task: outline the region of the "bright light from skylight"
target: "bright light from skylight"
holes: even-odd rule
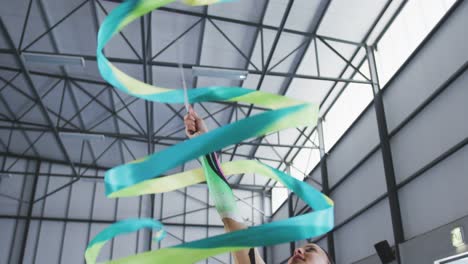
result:
[[[378,50],[375,52],[381,89],[385,85],[422,41],[446,13],[457,0],[413,0],[407,2],[405,6],[388,30],[377,45]]]

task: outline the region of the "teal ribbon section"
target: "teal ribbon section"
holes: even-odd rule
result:
[[[123,220],[111,225],[106,228],[93,238],[89,244],[86,252],[85,257],[87,263],[95,263],[98,256],[99,251],[104,245],[107,242],[115,237],[128,233],[132,233],[137,231],[141,229],[148,228],[158,230],[157,235],[153,240],[159,241],[163,239],[166,234],[161,223],[152,219],[143,218],[141,219],[129,219]]]
[[[142,218],[144,219],[128,219],[120,221],[110,226],[103,231],[96,235],[93,239],[89,244],[90,247],[96,244],[100,243],[105,242],[119,235],[127,233],[131,233],[140,230],[138,229],[148,228],[160,230],[163,230],[163,225],[159,222],[152,219],[146,218],[148,219]],[[165,235],[157,238],[157,240],[161,240]]]
[[[303,200],[309,205],[313,205],[316,212],[309,213],[284,220],[251,227],[245,231],[239,231],[183,244],[175,247],[192,248],[209,248],[216,244],[219,247],[245,247],[249,248],[254,247],[272,245],[282,243],[289,241],[302,240],[321,235],[329,231],[333,225],[333,208],[323,194],[306,184],[274,168],[268,167],[274,173],[278,176],[280,180],[285,186],[293,191]],[[311,229],[311,223],[322,223],[318,225]]]
[[[175,190],[174,186],[184,186],[182,176],[191,178],[184,181],[192,184],[203,179],[199,170],[163,177],[164,173],[186,162],[246,139],[260,136],[287,128],[302,126],[315,126],[318,113],[318,106],[297,100],[268,93],[240,87],[220,87],[215,86],[190,89],[188,95],[190,103],[213,101],[240,102],[256,104],[272,110],[261,113],[219,128],[197,137],[180,143],[138,160],[112,168],[105,175],[106,195],[111,197],[128,196],[138,196],[151,191],[155,193]],[[229,173],[255,173],[279,181],[311,207],[314,211],[303,215],[242,230],[140,254],[112,261],[111,263],[192,263],[221,253],[254,247],[270,245],[309,238],[324,234],[333,228],[333,202],[327,197],[307,184],[288,175],[283,172],[256,161],[221,164]],[[97,58],[99,71],[104,79],[114,87],[133,96],[146,100],[162,103],[184,103],[184,95],[182,90],[157,87],[146,84],[127,75],[114,66],[104,55],[103,50],[108,41],[126,25],[137,18],[155,9],[175,1],[173,0],[127,0],[113,10],[103,22],[98,33]],[[162,229],[161,223],[151,219],[130,219],[121,221],[107,228],[95,237],[88,246],[85,255],[88,264],[95,263],[100,250],[106,242],[118,235],[136,231],[142,228]],[[229,1],[221,0],[187,0],[186,3],[193,5],[203,5]],[[156,186],[159,182],[171,178],[163,182],[171,186]],[[163,237],[163,231],[159,231],[158,239]]]
[[[143,161],[121,165],[106,172],[105,176],[106,196],[114,192],[151,178],[160,177],[164,172],[176,167],[189,160],[195,159],[207,153],[213,152],[251,137],[263,135],[265,131],[272,131],[264,124],[270,124],[285,117],[303,110],[307,105],[301,105],[267,112],[257,115],[253,118],[247,118],[223,127],[217,129],[192,139],[193,140],[183,142],[146,157]]]

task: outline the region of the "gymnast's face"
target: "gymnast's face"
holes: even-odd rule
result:
[[[288,264],[328,264],[330,263],[328,259],[328,257],[324,250],[320,248],[320,247],[313,243],[309,243],[300,248],[296,248],[294,252],[294,255],[289,259]]]

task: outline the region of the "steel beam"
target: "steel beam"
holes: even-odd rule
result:
[[[281,72],[267,71],[264,75],[270,76],[274,76],[290,78],[297,78],[315,80],[339,82],[350,83],[370,84],[369,81],[358,80],[343,78],[337,78],[330,76],[325,76],[309,75],[285,72]],[[249,74],[260,75],[264,74],[263,71],[258,70],[227,67],[222,67],[207,65],[184,63],[183,62],[182,67],[186,69],[190,69],[193,67],[200,67],[222,69],[228,70],[247,71]],[[41,52],[32,51],[28,51],[29,53],[51,55],[55,55],[77,57],[81,57],[87,60],[92,61],[96,61],[96,56],[92,55],[71,54],[65,53]],[[109,57],[109,62],[132,64],[138,65],[143,64],[141,60],[118,58],[113,57]],[[178,63],[154,61],[149,61],[147,65],[174,68],[180,67]],[[77,81],[89,81],[93,83],[105,84],[105,82],[93,80],[89,80],[82,78],[78,78]],[[17,71],[22,69],[18,69],[2,66],[0,68],[1,69]],[[43,73],[51,77],[58,75],[51,73]],[[12,54],[10,50],[5,51],[1,53],[5,54]],[[35,74],[39,72],[32,71],[31,74]]]
[[[142,44],[141,51],[142,49],[143,64],[142,62],[143,78],[145,83],[153,84],[153,76],[152,67],[148,65],[148,62],[152,60],[152,46],[151,13],[147,15],[140,18],[141,40]],[[147,146],[147,154],[150,155],[154,152],[154,145],[153,141],[154,135],[154,116],[153,118],[154,110],[154,103],[149,101],[145,101],[146,134]],[[154,218],[155,198],[155,194],[149,194],[149,206],[148,211],[150,218]],[[151,229],[144,245],[144,250],[151,250],[153,232]],[[148,35],[145,34],[145,21],[148,26]],[[141,198],[139,202],[142,202]]]
[[[107,224],[111,224],[115,223],[115,220],[89,219],[74,218],[54,217],[40,217],[32,216],[30,217],[18,215],[8,215],[2,214],[4,215],[0,215],[0,219],[11,219],[26,220],[51,221],[63,222],[86,223],[94,223]],[[224,228],[224,225],[214,225],[198,224],[194,224],[188,223],[184,226],[190,227],[217,228]],[[167,226],[177,226],[179,227],[184,225],[181,223],[161,222]]]
[[[18,263],[24,263],[24,259],[26,246],[28,240],[29,230],[30,225],[31,221],[32,213],[34,205],[34,201],[37,188],[37,185],[39,177],[41,163],[40,161],[36,161],[35,167],[34,178],[33,180],[31,193],[29,198],[28,209],[26,219],[25,227],[23,232],[23,236],[21,241],[22,245],[20,249],[20,258]]]
[[[405,241],[399,200],[395,174],[388,130],[382,95],[378,79],[376,62],[373,51],[373,47],[369,46],[366,46],[366,52],[368,59],[372,83],[372,89],[374,96],[374,105],[377,121],[380,141],[380,145],[384,167],[386,184],[389,204],[393,230],[393,234],[395,242],[395,253],[398,263],[401,263],[399,249],[399,245]]]
[[[388,9],[392,1],[387,1],[385,5],[379,13],[369,29],[363,39],[361,43],[366,43],[371,34],[378,23]],[[329,106],[322,115],[324,118],[328,112],[333,106],[347,85],[346,83],[341,92],[338,93],[338,94]],[[321,108],[337,85],[338,82],[335,82],[329,90],[323,99],[320,103]],[[357,47],[349,61],[353,61],[356,56],[357,56],[360,49],[363,45],[356,45]],[[339,78],[342,78],[348,69],[347,65],[341,72],[339,75]],[[358,65],[358,69],[365,62],[366,58],[364,58]],[[351,78],[352,78],[356,75],[356,71],[354,71]],[[392,19],[387,25],[392,23]],[[395,17],[398,14],[394,14]],[[312,130],[311,134],[314,132]],[[317,47],[314,48],[317,49]],[[320,73],[317,74],[320,75]]]
[[[40,96],[36,87],[30,75],[27,67],[24,61],[19,52],[16,52],[15,57],[17,63],[20,67],[25,77],[26,81],[28,85],[27,86],[30,91],[38,100],[38,104],[42,114],[48,125],[52,130],[55,139],[59,147],[63,154],[65,159],[70,166],[74,174],[78,176],[78,174],[75,168],[73,163],[70,158],[62,141],[61,140],[57,130],[52,121],[42,100],[40,100]],[[14,48],[14,43],[11,37],[6,28],[2,18],[0,18],[0,31],[2,31],[7,40],[8,44],[12,48]]]
[[[33,45],[43,37],[48,34],[55,28],[68,18],[77,11],[85,5],[89,0],[85,0],[82,2],[74,8],[59,20],[52,26],[48,27],[48,29],[37,37],[27,45],[24,49],[20,50],[20,52],[23,51],[27,50],[29,48]],[[41,11],[41,7],[39,6],[40,11]],[[14,47],[14,46],[15,45],[11,46]]]
[[[411,113],[389,134],[390,137],[394,136],[416,116],[421,112],[439,95],[445,90],[468,69],[468,62],[462,66],[442,84],[434,92]],[[455,153],[468,145],[468,138],[465,138],[424,166],[401,182],[397,184],[396,188],[399,190],[420,177],[426,172],[439,164]],[[457,7],[456,3],[447,13],[416,50],[411,55],[407,60],[400,68],[394,76],[386,85],[382,90],[385,92],[387,87],[389,87],[392,80],[397,78],[399,72],[403,71],[405,67],[430,39],[431,37],[445,21]],[[331,232],[335,232],[358,217],[366,212],[371,208],[388,197],[388,193],[385,193],[345,220],[334,228]],[[372,149],[359,163],[361,164],[380,148],[380,144]],[[348,178],[346,175],[350,175],[358,166],[356,165],[344,175]],[[340,181],[333,186],[333,190],[342,185],[344,181]],[[306,208],[305,212],[310,212],[310,209]],[[322,238],[318,238],[313,242],[316,242]],[[361,115],[355,122],[356,122],[360,119]]]
[[[289,0],[284,13],[282,19],[280,23],[280,27],[276,33],[275,38],[273,41],[269,54],[260,74],[260,78],[257,84],[256,91],[260,90],[269,68],[275,51],[282,33],[291,9],[294,2],[293,0]],[[229,160],[232,161],[237,151],[239,145],[236,144]],[[247,112],[246,117],[247,118],[249,117],[252,111],[253,104],[252,103]],[[255,147],[250,153],[249,158],[253,157],[253,156],[258,148],[259,147]],[[243,175],[241,175],[237,181],[237,185],[242,181]],[[259,144],[263,139],[264,137],[260,137],[258,140]]]
[[[138,53],[136,49],[127,38],[123,32],[121,31],[120,30],[119,34],[124,40],[129,47],[137,58],[140,60],[142,60],[141,56]],[[91,1],[95,1],[95,4],[96,2],[107,17],[108,13],[107,11],[99,0],[88,0]],[[96,35],[97,37],[97,34]]]
[[[330,195],[329,181],[327,163],[327,155],[325,151],[325,145],[323,127],[323,119],[319,118],[317,126],[317,131],[319,140],[320,152],[320,165],[322,180],[322,192],[326,195]],[[335,254],[335,250],[334,237],[333,232],[327,232],[327,246],[328,252],[334,263],[336,258]]]
[[[293,67],[292,72],[296,75],[299,67],[313,39],[313,36],[315,36],[322,21],[330,5],[331,1],[327,0],[319,10],[318,13],[319,13],[317,21],[314,20],[311,25],[311,35],[307,41],[308,43],[296,65]],[[286,84],[285,89],[281,93],[282,95],[286,94],[291,84],[293,77],[289,77]],[[293,148],[291,148],[286,154],[277,168],[279,168],[292,152]],[[255,147],[251,153],[252,158],[254,156],[258,148],[259,147]],[[271,180],[268,180],[265,185],[265,189],[267,187]],[[297,140],[296,138],[294,145],[300,140],[300,136]],[[301,133],[305,132],[306,128],[304,128]],[[270,67],[267,63],[266,68]],[[242,177],[240,177],[239,182],[240,182]],[[297,155],[299,151],[295,154]],[[320,74],[317,75],[320,77]]]

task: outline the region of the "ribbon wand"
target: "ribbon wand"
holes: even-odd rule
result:
[[[179,64],[179,68],[180,68],[182,82],[183,86],[184,94],[184,103],[187,114],[189,112],[190,106],[188,95],[187,87],[185,79],[185,76],[182,64]]]
[[[184,93],[184,105],[187,113],[188,115],[191,105],[190,107],[190,102],[189,102],[187,85],[186,83],[184,71],[182,64],[179,64],[179,70],[180,68],[182,82]],[[198,131],[190,131],[188,132],[192,135]]]

